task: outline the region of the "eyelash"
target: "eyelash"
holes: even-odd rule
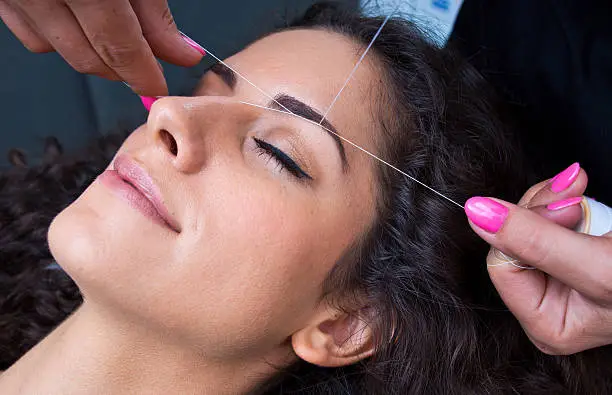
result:
[[[306,178],[311,181],[312,177],[300,168],[298,164],[285,153],[276,147],[262,140],[252,137],[256,144],[259,155],[267,155],[281,166],[281,170],[285,169],[298,179]]]

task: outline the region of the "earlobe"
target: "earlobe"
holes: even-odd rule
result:
[[[292,335],[292,345],[296,355],[307,362],[324,367],[336,367],[349,365],[373,355],[374,348],[371,323],[362,310],[350,314],[331,309],[327,307],[313,318],[310,324]]]

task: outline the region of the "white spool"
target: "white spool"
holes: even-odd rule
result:
[[[595,236],[601,236],[609,232],[612,232],[612,209],[602,203],[598,202],[591,198],[584,196],[582,200],[581,205],[583,212],[583,217],[577,228],[579,232]]]

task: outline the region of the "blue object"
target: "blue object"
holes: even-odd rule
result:
[[[432,2],[431,3],[434,8],[437,8],[445,11],[449,11],[450,5],[450,0],[432,0]]]

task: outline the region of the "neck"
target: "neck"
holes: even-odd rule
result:
[[[0,376],[0,393],[5,395],[42,393],[49,394],[83,394],[102,393],[109,394],[138,393],[157,394],[180,393],[216,394],[243,393],[260,377],[264,377],[272,372],[267,364],[261,361],[242,361],[231,364],[211,363],[202,352],[193,352],[195,348],[173,344],[164,336],[95,308],[86,300],[78,310]]]

